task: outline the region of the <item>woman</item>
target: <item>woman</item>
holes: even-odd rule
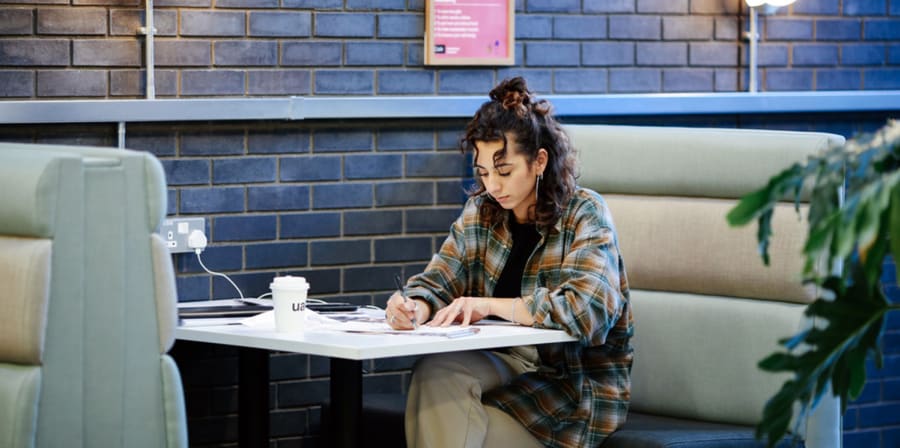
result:
[[[499,350],[431,355],[420,360],[414,368],[407,405],[406,436],[409,447],[553,446],[566,447],[597,446],[624,421],[630,396],[631,338],[633,331],[626,273],[617,245],[615,228],[609,210],[599,193],[575,186],[575,158],[567,136],[551,114],[547,101],[535,101],[521,77],[499,83],[468,125],[461,143],[463,151],[472,151],[478,184],[446,239],[423,273],[410,278],[405,288],[407,303],[398,292],[387,301],[387,319],[394,329],[412,329],[415,323],[442,326],[457,322],[465,325],[492,316],[523,325],[564,330],[579,341]]]

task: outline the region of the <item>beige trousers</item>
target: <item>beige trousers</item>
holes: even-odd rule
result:
[[[406,409],[405,428],[408,448],[422,448],[541,447],[540,443],[517,421],[503,411],[491,406],[485,406],[481,401],[482,392],[507,383],[520,374],[536,369],[537,353],[535,347],[516,347],[508,353],[488,351],[456,352],[428,356],[419,360],[414,369],[411,381]]]

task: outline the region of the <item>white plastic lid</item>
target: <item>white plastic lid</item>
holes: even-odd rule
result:
[[[309,284],[304,277],[298,277],[287,275],[289,276],[275,277],[270,285],[270,289],[309,289]]]

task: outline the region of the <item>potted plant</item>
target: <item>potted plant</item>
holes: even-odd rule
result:
[[[745,225],[755,219],[758,223],[758,248],[764,263],[768,265],[768,246],[771,236],[771,219],[776,201],[793,196],[798,214],[801,190],[809,195],[808,233],[804,248],[804,281],[816,284],[821,295],[804,310],[807,316],[823,323],[780,341],[781,349],[758,362],[764,371],[794,373],[768,401],[756,430],[757,437],[767,437],[767,446],[772,447],[787,434],[798,402],[798,425],[826,392],[841,398],[843,413],[849,401],[858,397],[866,381],[866,359],[871,356],[879,369],[882,365],[882,339],[886,314],[900,305],[889,303],[880,281],[887,257],[891,253],[900,272],[900,122],[892,120],[879,131],[849,141],[810,158],[805,164],[797,163],[771,178],[766,186],[743,197],[726,217],[732,226]]]

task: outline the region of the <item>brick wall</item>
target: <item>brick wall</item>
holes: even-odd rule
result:
[[[424,0],[156,0],[156,88],[158,97],[310,95],[485,94],[500,78],[521,73],[539,93],[727,92],[746,90],[745,13],[737,0],[517,0],[515,67],[425,68],[421,56]],[[169,214],[206,217],[210,243],[203,260],[210,268],[230,274],[247,295],[261,295],[275,274],[296,273],[310,278],[313,296],[381,305],[391,290],[393,272],[408,275],[421,270],[458,212],[469,176],[467,163],[454,148],[462,120],[360,120],[352,121],[128,124],[126,146],[155,153],[163,162],[169,184]],[[138,0],[0,0],[0,97],[7,100],[83,98],[139,98],[144,95],[142,20],[143,4]],[[792,7],[761,19],[760,90],[900,89],[900,0],[800,0]],[[236,350],[224,347],[179,343],[173,352],[184,375],[192,446],[232,446],[236,444]],[[280,353],[270,356],[273,446],[314,446],[319,440],[320,402],[327,393],[328,363],[323,358]],[[849,407],[844,423],[847,447],[900,446],[900,315],[893,315],[885,337],[885,369],[870,372],[864,395]],[[848,136],[879,127],[890,113],[857,114],[627,117],[578,118],[579,122],[661,124],[831,131]],[[117,139],[114,125],[0,126],[0,140],[113,146]],[[193,255],[174,256],[181,300],[230,297],[235,294],[224,280],[205,275]],[[403,393],[413,357],[366,362],[365,390]],[[884,281],[893,300],[900,300],[893,271],[887,268]]]

